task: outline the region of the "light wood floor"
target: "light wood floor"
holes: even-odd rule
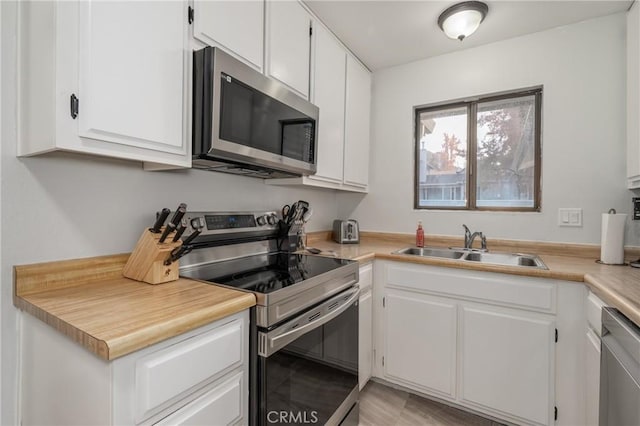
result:
[[[360,393],[360,403],[359,422],[360,426],[395,426],[406,425],[417,426],[421,425],[456,426],[466,425],[473,426],[503,426],[497,423],[485,418],[396,389],[371,381],[365,387]]]

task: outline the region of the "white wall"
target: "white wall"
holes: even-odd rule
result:
[[[166,206],[173,209],[181,202],[186,202],[191,210],[278,209],[284,204],[303,199],[311,204],[314,214],[308,226],[309,231],[330,229],[337,212],[335,192],[308,188],[304,190],[264,185],[263,180],[201,171],[163,172],[144,172],[138,163],[67,154],[58,154],[29,158],[16,158],[15,95],[16,78],[15,59],[15,3],[2,1],[2,144],[0,168],[0,179],[2,183],[1,225],[1,260],[0,269],[2,332],[2,415],[0,425],[16,424],[17,365],[16,358],[16,310],[12,304],[12,265],[129,252],[144,228],[153,224],[154,212]]]
[[[499,238],[587,243],[600,243],[600,214],[611,208],[630,214],[632,193],[626,189],[625,130],[625,15],[618,14],[457,52],[374,72],[372,116],[372,147],[370,193],[365,197],[354,195],[339,195],[339,216],[359,219],[362,230],[414,233],[417,220],[423,220],[428,234],[462,235],[462,224],[466,223],[472,230],[481,230],[490,238]],[[413,209],[413,110],[414,106],[528,87],[543,85],[542,184],[542,211],[538,213],[504,213],[437,211],[417,211]],[[556,211],[561,207],[580,207],[584,212],[583,228],[558,228]],[[639,225],[628,221],[627,244],[640,245]]]
[[[0,54],[0,140],[1,142],[3,116],[2,115],[2,67],[2,55]],[[0,385],[2,382],[2,340],[0,337]],[[2,208],[2,187],[1,160],[0,163],[0,212]],[[2,274],[2,251],[0,248],[0,277]],[[0,52],[2,51],[2,30],[0,24]],[[2,315],[0,315],[0,336],[1,338],[2,322]],[[0,405],[0,423],[2,420],[2,412],[3,412],[1,404]],[[0,23],[2,22],[2,7],[0,4]],[[2,291],[0,291],[0,309],[2,306]],[[0,401],[2,401],[2,386],[0,386]],[[2,146],[0,142],[0,156],[1,158]],[[1,240],[1,224],[0,222],[0,242]]]

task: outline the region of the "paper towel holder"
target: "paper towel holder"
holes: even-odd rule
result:
[[[607,265],[616,266],[625,266],[630,264],[624,261],[624,249],[623,242],[620,242],[621,246],[620,247],[621,262],[612,261],[612,263],[602,261],[605,251],[605,216],[616,217],[623,216],[622,220],[625,221],[627,214],[616,215],[617,211],[613,208],[610,208],[607,213],[602,215],[603,222],[602,225],[602,233],[601,254],[601,258],[596,260],[596,263]],[[634,263],[638,265],[633,267],[640,267],[640,259]],[[620,231],[624,234],[624,222],[622,225],[623,227]],[[611,252],[607,258],[611,259]],[[618,250],[614,248],[609,248],[610,252],[612,249]],[[617,255],[613,257],[617,259]]]

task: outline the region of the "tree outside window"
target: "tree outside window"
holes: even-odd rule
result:
[[[540,211],[540,160],[541,156],[540,133],[541,89],[536,89],[435,106],[416,108],[416,175],[415,208],[440,209],[444,208],[457,209],[508,210]]]

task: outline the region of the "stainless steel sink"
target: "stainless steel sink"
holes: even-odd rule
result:
[[[538,256],[525,254],[513,253],[496,253],[480,252],[472,250],[465,250],[453,248],[438,248],[428,247],[422,248],[414,247],[410,247],[393,252],[393,254],[403,254],[426,257],[439,258],[443,258],[462,261],[466,261],[490,264],[527,267],[541,269],[548,269]]]
[[[394,254],[406,254],[418,256],[431,257],[443,258],[452,259],[459,259],[464,256],[465,252],[443,248],[426,248],[411,247],[403,249],[394,252]]]
[[[522,254],[500,253],[473,252],[466,255],[465,260],[491,264],[532,267],[543,269],[547,269],[547,268],[538,256]]]

